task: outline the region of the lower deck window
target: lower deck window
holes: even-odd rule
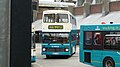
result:
[[[104,35],[104,49],[116,49],[114,50],[119,49],[120,51],[120,32],[106,32]]]

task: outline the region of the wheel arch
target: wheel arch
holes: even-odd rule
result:
[[[108,56],[104,57],[104,58],[102,62],[103,66],[104,67],[104,61],[109,58],[112,59],[112,60],[114,64],[115,67],[115,61],[112,57]]]

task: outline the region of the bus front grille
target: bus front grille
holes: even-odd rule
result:
[[[64,52],[64,48],[47,48],[47,51],[50,52]]]

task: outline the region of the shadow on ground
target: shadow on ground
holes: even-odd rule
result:
[[[46,59],[68,59],[72,56],[52,56],[48,58],[43,58]]]

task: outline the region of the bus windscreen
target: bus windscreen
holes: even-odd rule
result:
[[[43,43],[63,43],[64,44],[69,42],[69,34],[67,33],[44,33],[43,36]]]

